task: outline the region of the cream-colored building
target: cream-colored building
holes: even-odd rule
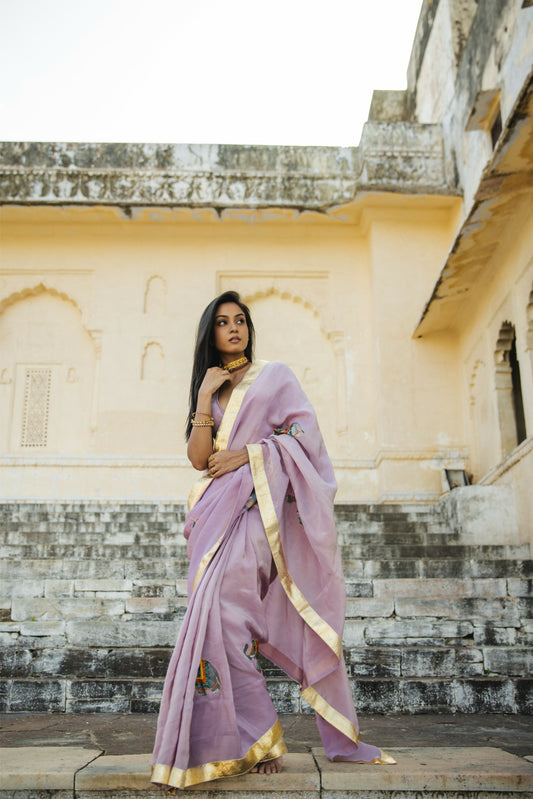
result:
[[[533,9],[528,2],[477,3],[473,0],[443,0],[424,3],[413,48],[406,92],[376,92],[358,148],[180,145],[0,144],[1,255],[0,270],[0,497],[4,499],[107,498],[184,499],[194,475],[185,457],[184,429],[194,336],[201,309],[221,290],[236,289],[251,308],[257,331],[257,357],[283,360],[293,368],[315,406],[337,474],[340,502],[448,502],[478,540],[533,540]],[[446,469],[468,474],[475,486],[450,492]]]

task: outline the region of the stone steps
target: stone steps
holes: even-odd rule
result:
[[[165,671],[185,609],[188,562],[182,533],[185,508],[179,504],[87,503],[25,503],[0,506],[0,666],[0,708],[13,712],[25,710],[151,712],[157,709]],[[533,562],[528,545],[475,545],[462,543],[433,508],[386,506],[338,506],[336,512],[347,586],[345,657],[358,707],[368,712],[431,710],[529,712],[533,709],[533,686],[529,677],[533,660]],[[310,710],[300,698],[298,687],[272,664],[262,664],[279,712],[305,712]]]

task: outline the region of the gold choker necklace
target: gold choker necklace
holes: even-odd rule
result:
[[[243,367],[249,362],[247,356],[242,357],[225,365],[222,365],[222,368],[231,373]]]

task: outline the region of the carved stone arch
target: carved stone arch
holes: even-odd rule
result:
[[[12,293],[0,301],[0,315],[9,307],[18,301],[45,293],[49,294],[67,302],[73,305],[79,313],[82,318],[83,316],[82,310],[76,301],[69,295],[60,291],[53,286],[46,285],[42,282],[34,286],[26,288]]]
[[[524,410],[521,386],[520,369],[516,346],[516,334],[515,327],[509,320],[501,325],[497,340],[494,354],[495,366],[495,384],[497,396],[498,412],[502,455],[506,457],[526,436]]]
[[[166,281],[159,275],[152,275],[147,281],[144,296],[144,307],[143,309],[145,314],[162,314],[166,313],[166,293],[167,295]]]
[[[73,298],[53,287],[39,283],[10,294],[0,302],[0,371],[6,370],[10,380],[9,415],[0,410],[2,418],[11,418],[2,444],[7,450],[26,454],[34,449],[65,453],[86,452],[90,442],[92,416],[91,412],[97,397],[97,378],[99,351],[95,345],[94,332],[86,329],[80,307]]]
[[[263,299],[273,295],[278,296],[282,299],[290,301],[301,305],[312,312],[319,322],[321,331],[325,336],[329,338],[329,334],[324,325],[321,312],[311,301],[292,291],[278,288],[280,287],[273,285],[266,289],[260,289],[251,294],[245,295],[243,302],[248,305],[260,299]]]
[[[282,289],[272,285],[249,293],[243,296],[243,302],[248,305],[252,305],[257,302],[272,297],[276,297],[284,301],[296,304],[306,311],[311,313],[316,322],[316,329],[329,345],[333,356],[334,372],[334,381],[331,385],[332,393],[329,416],[334,420],[332,433],[336,432],[337,436],[346,433],[348,429],[346,361],[344,336],[343,332],[326,329],[321,311],[309,299],[305,299],[294,291]],[[306,375],[310,373],[310,368],[313,364],[309,363],[300,378],[303,377],[305,389]],[[331,408],[335,408],[335,413],[331,414]],[[329,355],[328,362],[332,363]]]

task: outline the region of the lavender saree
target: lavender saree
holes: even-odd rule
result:
[[[214,398],[215,450],[248,448],[250,463],[215,480],[205,475],[192,488],[185,528],[190,562],[188,586],[189,605],[167,673],[161,705],[153,757],[152,782],[180,788],[221,777],[245,773],[259,761],[272,759],[286,752],[281,726],[257,663],[258,650],[300,684],[301,694],[315,710],[322,740],[329,759],[359,762],[394,762],[384,752],[359,740],[358,725],[340,646],[345,612],[345,589],[333,515],[333,501],[336,489],[333,469],[320,434],[314,411],[291,370],[281,363],[255,362],[232,394],[225,413]]]

